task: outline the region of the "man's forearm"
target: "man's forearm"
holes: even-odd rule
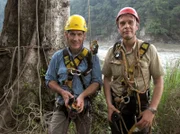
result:
[[[60,94],[62,94],[63,90],[56,81],[50,81],[48,84],[49,87],[54,91]]]
[[[97,91],[100,85],[98,82],[93,82],[95,83],[90,84],[80,95],[84,98],[91,95]]]
[[[150,105],[150,107],[155,108],[153,109],[157,109],[158,106],[163,92],[163,87],[164,89],[163,84],[163,77],[162,76],[160,77],[157,79],[156,78],[154,85],[155,83],[155,85],[152,98]]]
[[[104,93],[106,97],[106,101],[108,106],[112,104],[111,99],[112,101],[112,98],[110,88],[110,83],[109,85],[110,81],[110,78],[108,78],[104,76]]]

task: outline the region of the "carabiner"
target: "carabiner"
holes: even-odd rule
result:
[[[130,101],[130,97],[128,96],[127,96],[123,97],[124,102],[123,100],[124,104],[128,104]]]
[[[80,76],[81,75],[81,71],[76,69],[73,69],[73,67],[70,71],[71,74],[74,75]]]

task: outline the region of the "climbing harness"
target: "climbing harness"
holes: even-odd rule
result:
[[[122,113],[127,106],[128,105],[133,105],[129,107],[135,107],[135,111],[132,110],[131,112],[133,112],[139,119],[141,115],[141,99],[145,94],[145,99],[149,98],[146,93],[149,91],[145,82],[144,76],[139,62],[143,57],[147,51],[150,45],[149,43],[145,42],[142,43],[138,50],[138,42],[136,42],[135,50],[134,55],[134,60],[130,65],[123,48],[122,49],[121,41],[117,41],[119,42],[116,42],[113,48],[114,57],[116,60],[120,60],[123,64],[121,64],[125,67],[122,67],[124,74],[123,73],[123,78],[121,81],[121,83],[125,88],[123,93],[122,96],[119,96],[114,93],[114,92],[112,93],[115,105]],[[143,91],[139,91],[137,88],[134,78],[134,72],[135,68],[138,72],[139,73],[141,73],[145,87]],[[123,118],[119,118],[119,123],[122,133],[122,126],[124,126],[124,127],[128,133],[129,134],[138,130],[135,126],[135,125],[129,130],[127,129],[125,124]],[[135,117],[135,122],[137,121]]]
[[[72,94],[73,94],[72,85],[73,80],[73,76],[75,76],[75,75],[79,77],[84,89],[86,89],[86,87],[83,80],[83,76],[85,76],[89,74],[92,70],[92,55],[90,51],[86,48],[83,48],[81,52],[73,59],[72,55],[71,57],[67,49],[64,49],[63,52],[64,62],[67,69],[68,77],[63,83],[64,83],[64,85],[68,86],[69,89]],[[76,99],[74,98],[72,99],[70,99],[68,109],[67,108],[69,118],[74,119],[75,119],[77,114],[78,114],[78,108],[76,106]],[[80,63],[81,63],[84,58],[86,58],[88,65],[87,69],[83,72],[80,70],[78,70],[78,67]]]
[[[68,103],[67,110],[69,118],[73,120],[74,119],[75,119],[78,113],[79,109],[77,106],[77,103],[76,98],[70,98]]]
[[[82,82],[83,83],[82,74],[84,76],[85,76],[89,74],[92,70],[92,64],[91,60],[92,58],[91,54],[87,48],[83,48],[80,54],[73,59],[72,56],[70,56],[67,49],[64,49],[63,52],[64,61],[65,65],[67,68],[68,73],[68,77],[66,81],[65,80],[65,85],[68,85],[69,88],[72,89],[72,85],[73,75],[76,75],[80,77],[80,79]],[[88,65],[87,69],[83,72],[82,72],[77,68],[81,62],[85,57],[87,60]],[[83,88],[85,89],[85,85],[83,84]]]
[[[73,73],[81,75],[79,74],[81,74],[85,76],[91,72],[92,68],[92,63],[91,59],[92,61],[92,56],[88,49],[87,48],[83,48],[83,49],[80,54],[73,59],[69,54],[67,49],[64,49],[63,52],[65,67],[66,65],[67,69],[71,70],[72,75]],[[85,57],[87,59],[88,67],[84,72],[82,72],[79,70],[77,68],[81,62]]]

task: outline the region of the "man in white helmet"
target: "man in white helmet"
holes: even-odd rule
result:
[[[65,27],[65,37],[67,41],[67,48],[58,51],[53,55],[47,71],[45,76],[46,82],[49,87],[50,88],[57,93],[56,102],[56,108],[54,112],[50,123],[49,132],[51,134],[67,134],[68,128],[71,121],[74,121],[76,126],[77,132],[79,134],[90,134],[91,119],[90,110],[91,107],[90,102],[90,96],[96,92],[100,87],[102,83],[101,74],[100,64],[99,59],[96,54],[94,55],[86,48],[83,45],[86,35],[87,28],[85,19],[79,15],[71,15],[68,20]]]

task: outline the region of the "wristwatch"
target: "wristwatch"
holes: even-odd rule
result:
[[[154,114],[158,111],[151,107],[146,108]]]

